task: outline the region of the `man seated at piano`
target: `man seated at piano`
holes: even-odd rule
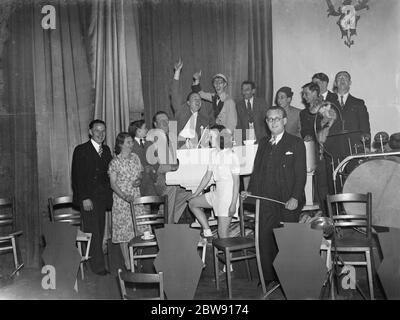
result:
[[[147,149],[146,156],[148,162],[152,165],[156,173],[157,177],[155,184],[156,191],[159,196],[167,195],[168,199],[168,223],[178,223],[179,220],[187,205],[187,200],[192,194],[178,185],[166,185],[166,173],[177,170],[179,166],[179,162],[176,158],[176,150],[173,141],[170,141],[169,134],[169,118],[166,112],[162,111],[158,111],[153,117],[153,126],[154,128],[147,133],[146,140],[154,143]]]
[[[178,148],[197,148],[198,142],[201,138],[202,131],[201,128],[210,128],[215,122],[212,109],[209,104],[202,106],[201,98],[199,94],[193,91],[188,94],[186,101],[183,104],[179,88],[179,81],[183,63],[181,59],[174,65],[174,77],[171,84],[170,93],[172,107],[175,115],[175,120],[177,121],[178,143]]]
[[[222,125],[216,125],[211,128],[210,134],[211,140],[211,145],[214,149],[211,154],[210,162],[204,175],[196,191],[190,198],[189,207],[198,220],[203,229],[202,237],[212,240],[212,233],[206,216],[203,211],[203,208],[212,208],[218,219],[218,234],[220,238],[225,238],[229,237],[229,226],[234,215],[237,216],[239,201],[239,185],[240,165],[238,156],[232,148],[233,144],[232,133]],[[212,178],[216,185],[215,190],[202,194],[203,190],[208,186]]]

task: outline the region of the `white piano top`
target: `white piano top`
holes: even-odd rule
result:
[[[198,149],[181,149],[177,150],[177,157],[179,160],[179,167],[177,171],[166,173],[166,185],[180,185],[188,190],[195,191],[205,173],[210,162],[211,151],[215,149],[212,148],[202,148]],[[240,175],[248,175],[252,173],[253,169],[254,159],[257,151],[258,145],[254,144],[255,145],[236,146],[232,148],[237,155],[240,163]]]

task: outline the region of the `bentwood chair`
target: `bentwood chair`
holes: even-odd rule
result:
[[[333,268],[336,268],[338,264],[343,265],[366,266],[367,270],[370,298],[372,301],[374,298],[373,275],[373,261],[371,257],[372,249],[372,197],[371,193],[364,194],[344,193],[345,194],[328,195],[327,199],[329,215],[333,222],[334,230],[334,235],[333,242],[331,247],[332,255]],[[365,203],[365,214],[346,214],[346,212],[339,212],[338,215],[335,207],[340,203]],[[342,261],[342,259],[336,259],[338,253],[350,254],[360,253],[365,255],[365,261]],[[345,229],[354,228],[359,231],[358,234],[346,234]],[[334,295],[334,291],[333,286],[334,282],[331,278],[331,294]],[[336,276],[339,273],[335,272]]]
[[[132,300],[136,298],[127,294],[126,283],[138,284],[149,283],[155,283],[159,285],[159,296],[154,298],[146,298],[149,300],[164,300],[163,272],[159,272],[158,274],[138,273],[124,272],[120,269],[118,269],[118,275],[121,291],[123,301],[124,300]]]
[[[22,263],[20,266],[18,259],[18,252],[17,237],[22,235],[22,231],[16,231],[16,219],[15,200],[14,196],[9,198],[0,198],[0,226],[1,230],[0,239],[0,254],[12,253],[13,254],[15,270],[12,274],[16,273],[18,276],[18,271],[23,265]]]
[[[230,300],[232,296],[231,266],[233,262],[245,260],[246,267],[249,280],[251,280],[251,275],[249,263],[249,260],[256,258],[258,271],[264,295],[266,293],[265,284],[262,272],[261,263],[259,257],[258,234],[260,200],[256,199],[256,210],[254,219],[245,216],[243,208],[243,197],[240,196],[239,220],[240,230],[240,236],[213,240],[214,264],[214,269],[216,281],[216,287],[219,291],[219,261],[226,265],[226,274],[228,294]],[[248,227],[254,227],[255,238],[246,235],[244,230]],[[232,253],[240,251],[241,255],[234,257]]]
[[[131,272],[135,272],[134,268],[135,266],[135,260],[144,259],[155,258],[158,253],[146,254],[142,254],[143,249],[148,248],[158,248],[157,244],[157,240],[155,237],[154,229],[164,227],[164,225],[168,220],[168,200],[167,196],[146,196],[142,197],[139,197],[130,203],[131,209],[131,213],[133,224],[135,237],[129,242],[129,254],[130,258]],[[150,205],[150,207],[159,206],[163,205],[163,210],[157,210],[157,213],[150,212],[144,215],[135,215],[135,207],[138,205]],[[146,240],[142,239],[139,228],[141,226],[151,228],[154,238],[150,240]]]
[[[48,199],[50,218],[50,222],[57,222],[68,223],[74,226],[79,226],[76,239],[78,250],[82,258],[80,265],[81,278],[84,280],[84,271],[83,264],[89,260],[89,254],[92,236],[92,234],[83,232],[80,230],[81,226],[81,219],[80,212],[73,209],[73,201],[72,196],[63,196],[59,197],[51,198]],[[85,250],[82,249],[83,242],[86,246]]]

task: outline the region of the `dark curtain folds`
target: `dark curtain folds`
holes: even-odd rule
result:
[[[228,77],[229,83],[228,90],[235,99],[240,98],[240,88],[241,82],[248,79],[254,80],[258,89],[258,95],[266,98],[268,102],[272,103],[272,43],[271,20],[271,0],[167,0],[159,1],[143,0],[138,3],[142,79],[146,121],[150,124],[152,115],[159,110],[163,110],[172,115],[169,98],[169,84],[173,74],[173,64],[180,56],[184,64],[180,85],[184,97],[189,92],[193,73],[202,69],[202,87],[207,90],[212,90],[211,77],[217,73],[223,73]]]
[[[10,142],[13,149],[10,153],[10,162],[13,185],[8,192],[15,195],[17,202],[17,216],[18,228],[25,232],[22,237],[23,249],[23,260],[26,266],[37,266],[39,262],[39,240],[42,219],[48,219],[47,198],[57,196],[71,194],[70,170],[73,148],[88,138],[88,123],[93,117],[92,91],[86,49],[84,45],[87,13],[89,2],[74,0],[65,1],[61,0],[37,1],[21,0],[16,10],[9,20],[9,38],[5,46],[4,58],[7,105],[9,114]],[[51,4],[56,8],[56,29],[42,30],[41,21],[44,15],[40,12],[42,7]]]
[[[137,22],[135,2],[130,0],[102,0],[92,2],[89,34],[93,83],[95,88],[95,117],[104,120],[107,126],[106,143],[113,149],[117,134],[122,131],[127,131],[131,118],[140,118],[143,111],[143,105],[139,50],[137,38]]]

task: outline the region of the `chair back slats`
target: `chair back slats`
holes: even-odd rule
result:
[[[15,199],[14,197],[11,197],[7,198],[0,198],[0,227],[10,227],[11,231],[11,232],[15,231],[16,225],[16,220],[15,203]]]
[[[72,204],[73,201],[72,196],[62,196],[60,197],[52,198],[52,200],[53,206],[57,205],[66,204]]]
[[[142,221],[138,222],[137,220],[136,224],[137,226],[148,225],[158,225],[165,224],[165,220],[163,219],[159,219],[155,220],[147,221]]]
[[[164,300],[164,292],[163,275],[163,271],[156,274],[140,273],[124,272],[120,269],[118,269],[118,276],[119,280],[123,299],[135,299],[135,298],[127,294],[126,289],[125,283],[130,283],[134,284],[141,283],[153,283],[159,285],[159,297],[155,298],[150,298],[147,300]]]
[[[165,196],[142,196],[144,197],[139,197],[134,200],[133,203],[134,205],[143,204],[164,204],[165,200]]]
[[[371,237],[371,232],[372,210],[372,193],[363,194],[347,193],[331,195],[327,196],[328,209],[329,217],[333,220],[335,228],[339,227],[344,228],[348,227],[353,228],[362,227],[366,228],[366,234],[368,239],[372,238]],[[350,215],[339,213],[341,215],[335,214],[334,206],[335,206],[341,203],[351,203],[349,202],[360,203],[365,203],[366,213],[361,215],[348,214]]]
[[[73,205],[73,201],[72,196],[59,196],[61,197],[50,198],[48,199],[50,216],[50,222],[58,222],[69,223],[76,226],[80,226],[81,222],[81,217],[80,212],[74,210]]]
[[[144,197],[139,197],[130,203],[131,211],[131,216],[133,223],[135,235],[138,235],[138,226],[148,225],[149,226],[153,226],[157,225],[161,226],[168,222],[168,200],[167,196],[146,196]],[[146,205],[144,204],[151,205],[163,205],[163,213],[146,214],[144,215],[136,216],[135,211],[135,206],[138,205]]]

